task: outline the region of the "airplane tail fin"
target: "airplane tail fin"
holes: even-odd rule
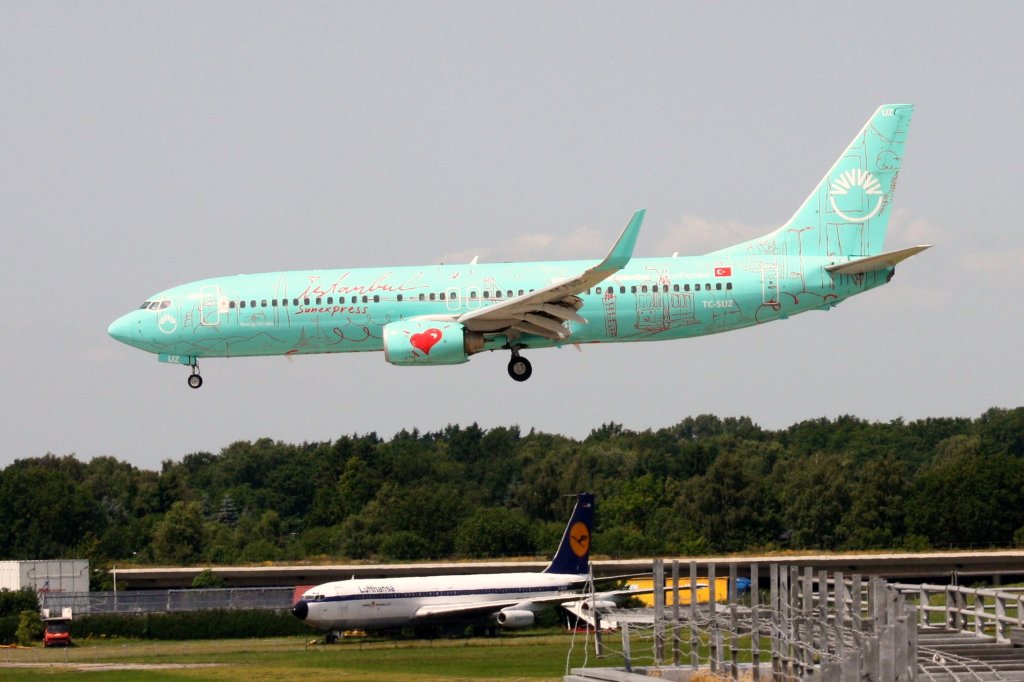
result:
[[[581,575],[588,573],[591,536],[594,520],[594,504],[595,496],[591,493],[583,493],[578,496],[577,501],[554,558],[543,572],[547,573]]]
[[[770,235],[721,250],[708,255],[732,256],[766,254],[858,258],[882,254],[897,179],[904,152],[904,147],[913,111],[913,104],[886,104],[879,107],[790,220]]]

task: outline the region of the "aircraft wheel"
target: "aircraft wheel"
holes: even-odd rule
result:
[[[202,377],[198,374],[193,374],[188,377],[187,382],[189,386],[194,389],[197,389],[201,387],[203,383]]]
[[[513,356],[508,365],[508,373],[511,378],[519,382],[525,381],[531,377],[532,373],[532,365],[526,358],[517,355]]]
[[[334,632],[330,632],[325,635],[325,644],[333,644],[337,643],[338,639],[338,634]]]

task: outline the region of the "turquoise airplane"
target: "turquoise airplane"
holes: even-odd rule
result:
[[[484,264],[440,265],[283,272],[230,276],[196,281],[159,292],[109,326],[109,334],[119,341],[158,355],[159,361],[191,367],[188,383],[194,389],[203,385],[197,362],[205,358],[371,351],[384,351],[385,361],[402,366],[459,364],[481,351],[509,350],[508,374],[517,381],[527,381],[533,370],[522,350],[576,344],[668,340],[729,331],[784,318],[804,311],[829,309],[849,297],[890,282],[898,263],[929,247],[919,246],[883,253],[883,246],[913,107],[904,103],[880,106],[789,221],[767,235],[697,257],[632,258],[644,212],[637,210],[604,260]]]

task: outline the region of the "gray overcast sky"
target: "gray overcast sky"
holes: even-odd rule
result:
[[[0,220],[2,224],[2,409],[0,464],[42,454],[112,455],[142,467],[261,436],[299,443],[373,431],[387,438],[402,428],[439,429],[448,424],[513,425],[581,437],[608,420],[637,430],[668,426],[691,414],[747,415],[765,428],[782,428],[803,419],[851,414],[872,420],[978,415],[989,407],[1022,404],[1021,225],[1024,3],[468,2],[442,3],[0,2]],[[886,247],[934,243],[934,248],[900,266],[893,282],[830,311],[698,340],[535,351],[533,379],[520,385],[506,377],[506,353],[479,355],[466,365],[443,368],[392,368],[381,353],[205,361],[201,391],[186,388],[186,371],[111,340],[107,324],[164,287],[209,276],[271,270],[486,260],[601,258],[635,208],[649,209],[636,255],[698,254],[768,231],[788,219],[878,104],[909,101],[917,106]]]

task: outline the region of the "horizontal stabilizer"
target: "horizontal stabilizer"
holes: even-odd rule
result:
[[[900,262],[913,256],[930,247],[930,245],[921,245],[896,251],[863,258],[848,262],[826,266],[824,269],[830,273],[847,275],[862,274],[894,266]]]

